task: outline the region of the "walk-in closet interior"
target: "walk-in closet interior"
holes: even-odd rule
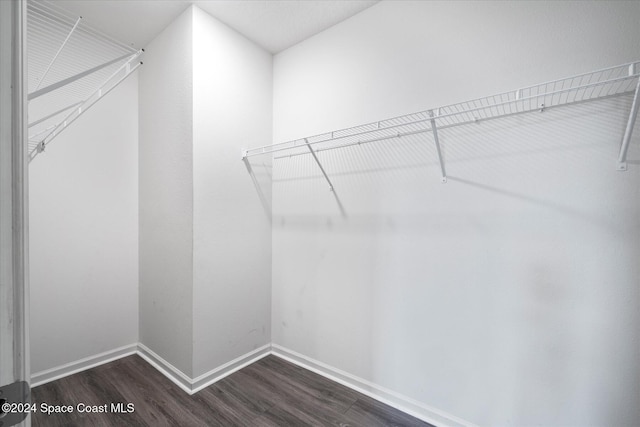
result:
[[[77,405],[72,393],[99,396],[95,404],[112,403],[107,384],[120,390],[130,377],[133,391],[114,400],[137,407],[134,412],[102,414],[110,425],[296,425],[569,426],[638,427],[640,417],[640,126],[637,120],[640,82],[640,1],[597,2],[543,1],[118,1],[26,1],[28,75],[29,327],[31,386],[35,403],[46,402],[66,383],[75,391],[59,391],[60,404]],[[205,409],[209,398],[250,417],[239,419]],[[33,425],[60,425],[62,418],[31,414]],[[94,414],[77,414],[72,425],[91,425]],[[201,408],[170,416],[164,412],[181,405]],[[171,391],[150,400],[156,389]]]

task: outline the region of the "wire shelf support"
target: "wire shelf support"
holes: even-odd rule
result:
[[[29,104],[29,121],[28,152],[30,161],[43,151],[48,144],[99,100],[131,75],[143,63],[138,61],[144,50],[128,46],[91,27],[80,17],[73,16],[50,2],[42,0],[30,0],[27,5],[27,33],[29,48],[28,56],[29,74],[29,92],[27,97]]]
[[[447,181],[445,163],[438,132],[443,129],[530,112],[541,112],[552,108],[620,96],[634,94],[626,129],[620,147],[617,169],[622,171],[627,169],[626,157],[639,108],[640,76],[640,60],[594,71],[471,100],[353,127],[280,143],[243,150],[242,155],[243,160],[253,156],[270,154],[275,159],[312,154],[330,185],[330,190],[335,191],[319,161],[317,154],[324,151],[381,141],[392,140],[406,136],[432,132],[443,184]]]

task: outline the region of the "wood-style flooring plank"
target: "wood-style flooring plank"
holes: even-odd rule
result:
[[[397,426],[416,427],[429,427],[430,424],[395,409],[391,410],[389,406],[383,403],[363,395],[353,404],[345,414],[352,425],[375,427]]]
[[[351,406],[361,395],[361,394],[340,384],[277,357],[263,358],[255,364],[256,368],[264,368],[269,372],[277,372],[284,376],[284,380],[294,382],[304,386],[305,393],[310,397],[330,408],[339,412],[343,412]]]
[[[314,411],[322,410],[328,413],[333,412],[342,413],[356,401],[357,397],[349,389],[317,375],[314,381],[310,381],[292,371],[288,363],[284,361],[280,362],[275,366],[268,364],[268,361],[260,361],[242,370],[243,372],[262,384],[267,388],[278,391],[277,395],[286,401],[280,402],[280,406],[293,405],[303,409],[311,405]]]
[[[32,415],[33,427],[82,426],[100,427],[123,426],[151,426],[155,427],[172,426],[198,427],[203,426],[333,426],[341,427],[404,426],[428,426],[430,425],[305,369],[274,356],[268,356],[236,372],[193,395],[187,394],[140,357],[133,355],[32,389],[32,401],[39,407],[44,402],[50,405],[73,405],[73,413],[45,415],[39,411]],[[129,413],[79,413],[75,409],[80,402],[89,405],[101,405],[114,403],[133,404],[136,411]]]
[[[133,403],[137,414],[149,425],[160,426],[191,425],[198,425],[200,419],[190,411],[186,404],[189,400],[189,396],[180,388],[138,357],[124,358],[122,364],[104,372],[104,381],[109,388],[120,390],[122,397],[121,403]]]

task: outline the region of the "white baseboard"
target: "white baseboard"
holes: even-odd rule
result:
[[[31,387],[35,387],[97,366],[137,353],[138,348],[138,344],[131,344],[126,346],[121,347],[98,354],[56,367],[38,372],[31,375]]]
[[[178,386],[184,391],[192,395],[192,379],[187,375],[147,347],[143,343],[138,343],[138,355],[154,367],[166,377]]]
[[[272,344],[272,354],[348,387],[424,421],[439,427],[476,427],[474,424],[437,409],[427,406],[420,402],[338,369],[276,344]]]
[[[271,345],[267,344],[263,346],[245,354],[210,371],[193,379],[188,376],[170,363],[142,344],[138,344],[139,350],[138,354],[184,391],[191,395],[205,388],[244,367],[270,354],[271,352]]]
[[[184,391],[191,395],[254,362],[266,356],[271,354],[271,344],[267,344],[243,355],[208,372],[193,379],[154,352],[143,344],[137,343],[122,347],[53,368],[36,373],[31,376],[31,388],[119,359],[136,353]]]
[[[192,394],[197,392],[235,372],[271,354],[271,344],[267,344],[256,349],[218,367],[208,372],[193,379],[192,384]]]
[[[57,367],[31,374],[31,387],[35,387],[136,353],[183,390],[191,395],[270,354],[272,354],[348,387],[431,424],[440,427],[476,427],[474,424],[434,408],[373,383],[276,344],[267,344],[237,358],[193,379],[141,343],[137,343],[118,348]]]

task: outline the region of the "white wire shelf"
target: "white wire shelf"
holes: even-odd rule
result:
[[[636,61],[523,88],[498,94],[358,126],[271,145],[248,149],[242,153],[242,159],[246,162],[249,157],[270,154],[275,159],[312,154],[329,185],[330,190],[334,190],[329,178],[316,156],[318,152],[424,133],[432,133],[440,164],[442,182],[446,182],[446,172],[438,138],[438,130],[522,113],[537,111],[589,101],[635,93],[630,115],[618,158],[618,170],[626,170],[626,155],[638,108],[638,93],[640,86],[640,61]]]
[[[58,135],[100,99],[124,80],[142,64],[138,60],[143,51],[126,45],[91,27],[80,17],[74,16],[49,2],[40,0],[28,0],[27,7],[28,76],[29,125],[28,150],[31,161]]]

